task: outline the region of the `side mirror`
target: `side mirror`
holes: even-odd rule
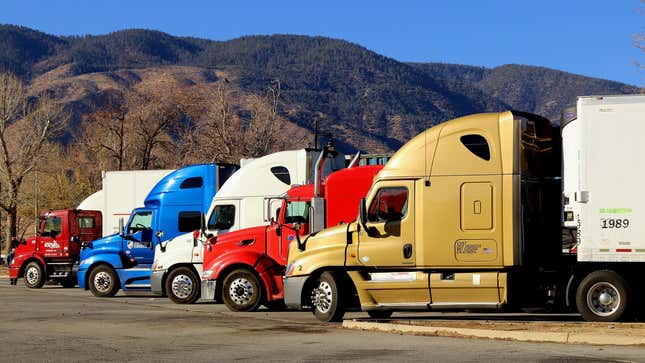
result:
[[[119,235],[122,236],[124,235],[124,220],[121,216],[118,221]]]
[[[217,239],[217,236],[212,236],[214,237],[208,238],[204,243],[204,245],[209,253],[210,252],[212,251],[212,245],[216,243]]]
[[[198,243],[198,239],[201,233],[201,231],[200,230],[196,230],[194,231],[193,232],[193,246],[196,247]]]

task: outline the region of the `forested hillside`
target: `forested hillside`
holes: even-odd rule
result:
[[[311,146],[314,121],[319,121],[322,133],[331,133],[341,151],[391,152],[422,130],[449,119],[471,113],[517,109],[556,118],[564,107],[572,105],[577,95],[634,93],[640,91],[635,87],[607,80],[596,79],[545,68],[525,65],[506,65],[490,69],[465,65],[430,63],[405,63],[378,54],[356,44],[337,39],[293,35],[249,36],[227,41],[220,41],[174,36],[157,31],[134,29],[96,36],[54,36],[23,27],[0,25],[0,71],[15,73],[25,84],[29,101],[45,98],[61,106],[65,117],[60,130],[49,138],[45,157],[39,160],[40,206],[47,208],[70,207],[100,187],[100,170],[180,167],[188,163],[220,161],[233,162],[242,157],[252,157],[279,150]],[[25,178],[22,209],[29,209],[37,195],[30,186],[35,175],[29,173]],[[4,176],[1,185],[12,184]],[[13,121],[20,127],[20,114]]]

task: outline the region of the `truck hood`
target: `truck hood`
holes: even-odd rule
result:
[[[302,251],[298,249],[297,243],[291,243],[289,247],[288,263],[286,274],[289,276],[309,274],[321,267],[344,266],[345,260],[345,249],[347,245],[347,234],[348,224],[342,224],[319,231],[304,238],[302,242],[306,242],[306,249]],[[356,227],[354,222],[349,225],[350,230]]]
[[[117,253],[121,252],[122,246],[122,237],[118,234],[114,234],[95,240],[89,243],[88,246],[81,251],[80,258],[81,261],[91,256],[102,253]]]

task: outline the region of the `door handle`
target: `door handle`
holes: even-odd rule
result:
[[[405,259],[408,259],[412,257],[412,244],[408,243],[403,246],[403,255]]]

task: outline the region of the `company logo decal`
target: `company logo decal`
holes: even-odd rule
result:
[[[55,249],[60,248],[60,245],[56,242],[58,241],[54,241],[50,242],[46,242],[44,243],[44,247],[47,248]]]

